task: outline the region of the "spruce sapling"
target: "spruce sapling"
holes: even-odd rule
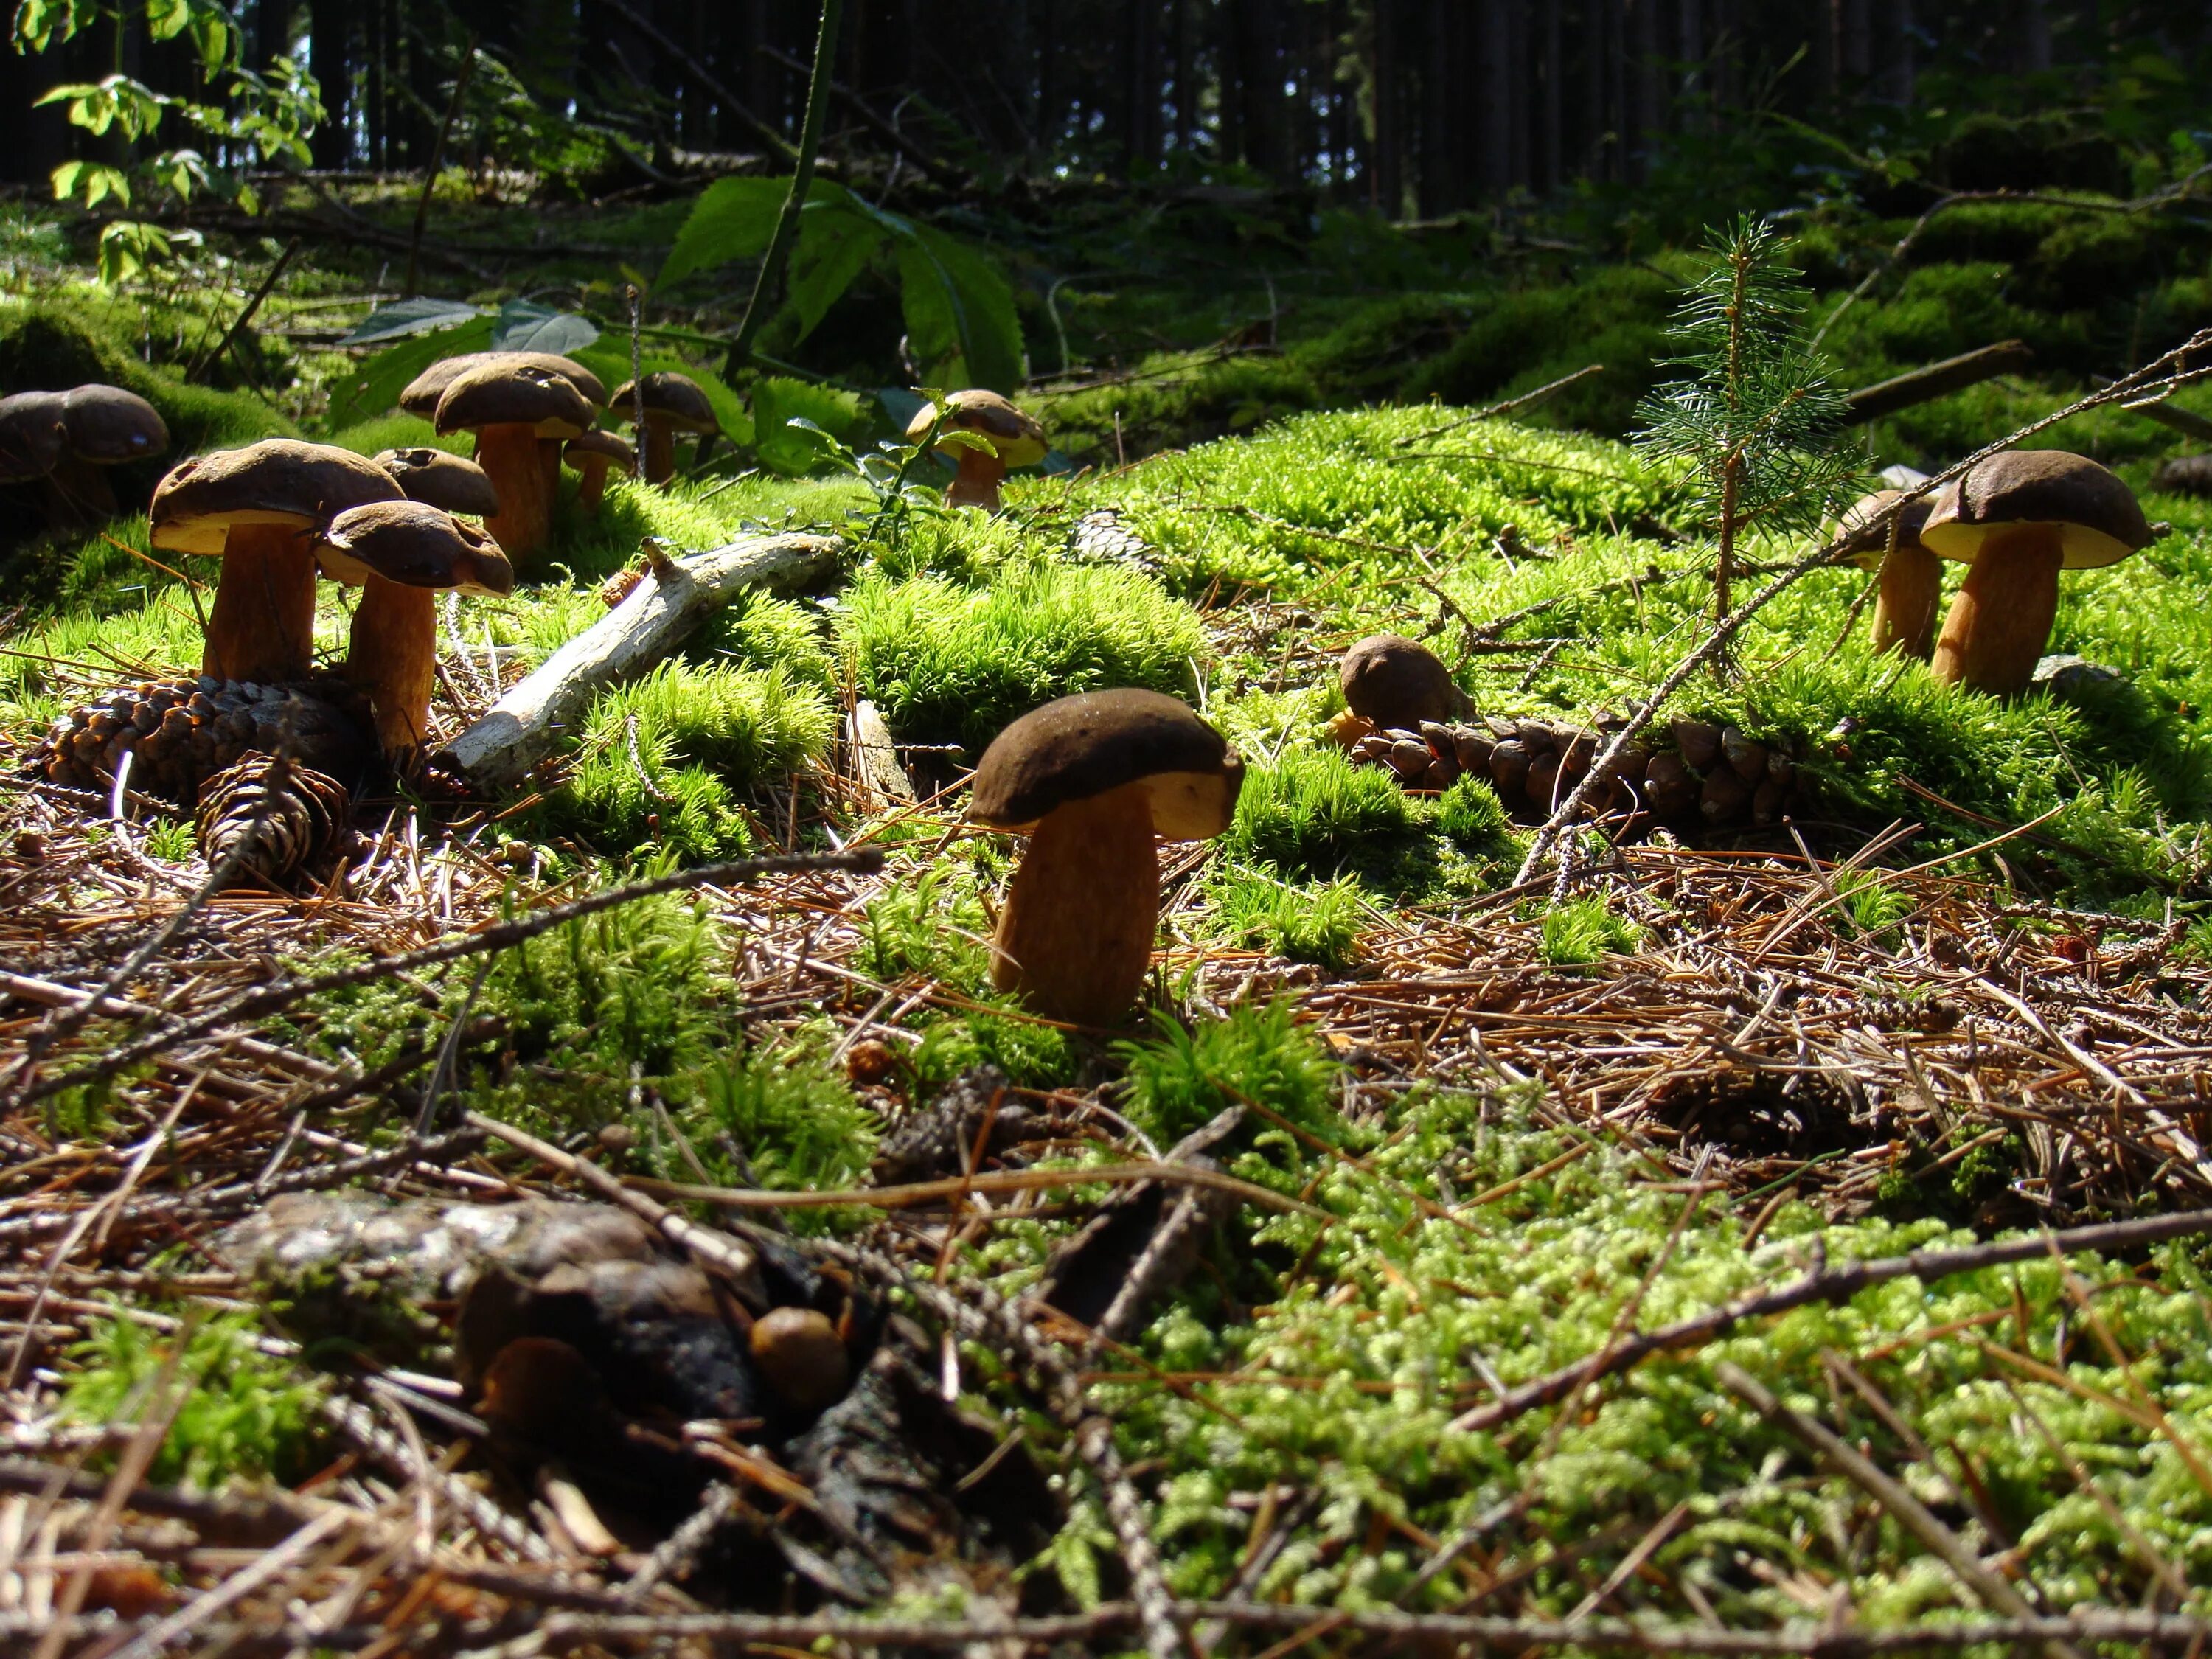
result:
[[[1710,268],[1691,286],[1669,328],[1680,354],[1662,361],[1693,372],[1650,393],[1639,404],[1637,447],[1649,460],[1689,465],[1685,492],[1715,544],[1716,622],[1728,616],[1739,538],[1752,532],[1781,535],[1814,528],[1860,471],[1858,458],[1844,440],[1844,398],[1832,388],[1802,334],[1801,320],[1809,299],[1800,270],[1786,259],[1786,245],[1768,223],[1747,214],[1731,228],[1709,234]]]

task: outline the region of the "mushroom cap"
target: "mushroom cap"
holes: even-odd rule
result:
[[[2130,489],[2108,469],[2087,458],[2063,451],[2010,450],[1984,461],[1939,490],[1920,537],[1923,544],[1944,558],[1971,562],[1991,532],[2021,525],[2048,525],[2063,531],[2063,568],[2098,568],[2126,558],[2154,539],[2149,526]]]
[[[976,823],[1004,832],[1027,832],[1055,808],[1134,782],[1145,782],[1156,835],[1170,842],[1206,839],[1220,835],[1231,823],[1243,777],[1243,763],[1221,736],[1180,700],[1152,690],[1121,689],[1066,696],[1022,716],[1003,729],[984,752],[975,776],[969,816]]]
[[[986,389],[968,389],[949,394],[945,399],[942,428],[975,433],[990,440],[1000,459],[1011,468],[1034,465],[1043,459],[1047,448],[1043,427],[1003,395]],[[910,441],[919,442],[927,435],[937,419],[937,404],[927,404],[910,422],[906,434]]]
[[[494,361],[514,361],[550,369],[567,379],[593,404],[604,406],[607,401],[605,384],[592,371],[571,358],[550,353],[485,351],[463,354],[435,362],[416,376],[400,394],[399,405],[404,411],[428,420],[434,418],[437,404],[447,387],[461,375]]]
[[[641,386],[647,424],[662,424],[671,428],[702,434],[719,430],[719,421],[703,390],[688,376],[672,371],[658,371],[626,383],[616,389],[610,407],[617,418],[629,419],[635,410],[636,396]]]
[[[48,475],[60,461],[67,446],[64,415],[65,394],[51,392],[24,392],[0,398],[0,482],[22,482]]]
[[[531,426],[543,438],[571,439],[590,427],[595,416],[592,405],[581,391],[562,373],[521,359],[520,354],[504,354],[472,368],[451,380],[438,400],[434,418],[440,434],[492,426]]]
[[[167,447],[170,437],[161,416],[149,401],[122,388],[100,384],[77,386],[65,396],[64,416],[70,447],[79,459],[101,465],[118,464],[157,454]]]
[[[232,525],[281,525],[299,528],[321,526],[352,507],[403,499],[400,487],[388,472],[367,458],[340,447],[273,438],[240,448],[190,459],[173,468],[155,489],[149,514],[153,545],[179,552],[220,556]]]
[[[1876,568],[1887,551],[1891,527],[1886,524],[1878,528],[1869,528],[1870,521],[1905,494],[1901,489],[1886,488],[1867,495],[1844,513],[1835,527],[1835,534],[1847,538],[1843,545],[1856,562],[1868,568]],[[1899,546],[1908,547],[1917,544],[1935,502],[1933,497],[1923,494],[1911,500],[1896,518],[1896,535]]]
[[[406,498],[448,512],[486,518],[499,514],[500,503],[496,490],[481,467],[468,459],[430,447],[381,451],[374,459],[398,483]]]
[[[1347,649],[1340,664],[1340,684],[1350,710],[1384,729],[1417,729],[1420,720],[1446,721],[1460,712],[1463,697],[1446,665],[1429,648],[1403,635],[1385,633],[1364,639]]]
[[[632,446],[617,434],[601,428],[593,428],[567,442],[563,457],[569,467],[580,470],[580,460],[586,457],[598,458],[610,468],[626,477],[635,474],[635,456]]]
[[[505,595],[514,589],[514,570],[498,544],[483,531],[425,502],[404,500],[374,503],[349,509],[333,518],[317,543],[316,554],[326,574],[344,584],[359,585],[374,576],[409,586],[488,595]]]

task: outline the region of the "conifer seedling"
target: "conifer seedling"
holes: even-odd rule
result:
[[[1844,440],[1844,398],[1831,386],[1801,327],[1808,299],[1801,273],[1786,258],[1786,244],[1765,222],[1746,215],[1708,238],[1709,268],[1693,283],[1671,322],[1670,337],[1680,350],[1663,362],[1692,371],[1648,395],[1638,406],[1638,449],[1656,463],[1687,465],[1683,489],[1698,520],[1714,541],[1715,623],[1728,616],[1739,542],[1748,534],[1783,535],[1814,529],[1860,471],[1858,459]]]

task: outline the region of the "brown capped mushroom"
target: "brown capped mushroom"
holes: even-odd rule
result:
[[[973,434],[988,444],[988,449],[971,444],[940,445],[953,453],[958,470],[944,498],[948,507],[974,506],[995,514],[1000,507],[1000,485],[1011,469],[1037,464],[1047,453],[1042,427],[1000,393],[984,389],[969,389],[948,394],[940,426],[937,404],[927,404],[910,421],[906,434],[909,442],[919,444],[929,437],[932,428]]]
[[[1844,513],[1837,528],[1861,568],[1878,573],[1878,593],[1871,625],[1871,647],[1877,654],[1893,651],[1926,661],[1932,651],[1942,588],[1942,560],[1921,542],[1920,534],[1934,503],[1927,495],[1908,498],[1904,490],[1887,488],[1866,495]],[[1899,501],[1905,503],[1893,520],[1876,529],[1872,521]]]
[[[17,392],[0,399],[0,483],[27,483],[46,478],[63,458],[67,441],[63,416],[66,394],[43,391]]]
[[[754,1322],[748,1339],[750,1355],[763,1380],[787,1405],[800,1412],[819,1411],[843,1396],[850,1380],[850,1359],[833,1323],[825,1315],[811,1308],[783,1307],[772,1310]]]
[[[557,371],[503,355],[467,370],[448,383],[436,404],[435,426],[441,434],[471,429],[477,434],[477,463],[489,478],[501,507],[484,526],[520,567],[543,546],[550,524],[553,500],[540,449],[541,441],[573,440],[591,426],[592,406],[574,383]]]
[[[610,470],[627,478],[635,474],[635,456],[631,446],[614,432],[594,428],[568,442],[563,453],[568,465],[580,474],[576,502],[586,514],[597,514]]]
[[[445,391],[458,377],[490,362],[503,361],[544,368],[568,379],[589,402],[604,409],[607,403],[605,385],[592,371],[571,358],[550,353],[483,351],[460,355],[440,360],[423,370],[399,395],[400,409],[425,420],[434,420],[437,405]]]
[[[475,463],[445,451],[429,447],[384,450],[374,460],[392,476],[407,498],[453,514],[489,520],[500,511],[500,500],[487,475]]]
[[[501,596],[513,589],[510,562],[488,533],[424,502],[401,500],[356,507],[334,518],[316,544],[317,557],[331,579],[364,589],[355,613],[344,674],[368,692],[382,750],[394,758],[410,755],[426,741],[436,653],[435,595],[442,591]]]
[[[719,431],[719,422],[703,390],[687,376],[670,370],[647,374],[640,380],[626,383],[615,391],[611,408],[617,419],[635,421],[641,393],[643,423],[637,435],[643,453],[643,475],[648,483],[663,486],[675,477],[674,443],[678,431],[702,434]]]
[[[1045,705],[1008,725],[987,749],[976,770],[969,817],[984,828],[1030,837],[1000,915],[993,950],[994,982],[1051,1018],[1092,1025],[1115,1024],[1127,1016],[1143,984],[1157,923],[1159,889],[1154,842],[1211,839],[1228,829],[1243,781],[1243,763],[1222,737],[1180,701],[1153,691],[1126,689],[1073,696]]]
[[[2025,691],[2048,644],[2062,568],[2094,568],[2118,562],[2149,544],[2153,532],[2132,493],[2119,478],[2094,460],[2065,452],[2013,450],[1982,462],[1939,491],[1922,532],[1922,542],[1941,556],[1970,563],[1968,573],[1945,619],[1930,666],[1935,678],[2005,696]]]
[[[1349,709],[1379,728],[1418,728],[1422,722],[1446,722],[1462,716],[1469,711],[1468,701],[1442,660],[1421,644],[1397,634],[1381,634],[1359,641],[1346,651],[1340,663],[1340,685]]]
[[[365,457],[334,447],[276,439],[185,461],[167,474],[154,494],[150,516],[151,540],[155,548],[222,558],[223,564],[209,618],[201,673],[216,679],[279,683],[298,679],[312,669],[316,571],[312,544],[314,532],[337,514],[357,506],[403,499],[399,486],[388,473]]]
[[[58,530],[87,531],[116,516],[119,510],[106,467],[151,457],[167,448],[168,434],[160,415],[144,398],[119,388],[97,384],[80,386],[68,392],[31,392],[0,399],[0,482],[44,481],[49,526]]]

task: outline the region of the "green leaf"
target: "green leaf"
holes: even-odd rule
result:
[[[495,319],[491,337],[492,348],[498,350],[533,351],[564,356],[592,344],[599,337],[599,329],[588,319],[576,314],[559,312],[529,301],[516,300],[504,304]]]
[[[885,232],[881,225],[828,202],[811,202],[802,215],[800,233],[790,270],[787,301],[798,313],[800,326],[796,340],[802,341],[819,325],[825,314],[884,244]]]
[[[780,473],[796,476],[814,470],[828,458],[829,451],[817,436],[788,424],[794,420],[805,420],[842,441],[848,441],[859,433],[865,419],[860,398],[855,394],[784,377],[769,376],[755,382],[753,410],[756,451],[763,465]]]
[[[335,429],[392,409],[405,386],[433,362],[447,356],[488,348],[493,319],[472,314],[464,325],[403,342],[360,364],[332,386],[329,422]]]
[[[950,386],[1012,390],[1022,379],[1022,340],[1011,289],[988,261],[967,245],[927,227],[915,227],[913,237],[901,244],[899,254],[902,304],[910,351],[927,377]]]
[[[790,187],[788,179],[769,178],[734,178],[718,180],[696,200],[656,281],[656,287],[665,287],[695,271],[711,269],[738,260],[760,258],[772,238],[775,222]]]
[[[372,343],[457,327],[480,316],[476,307],[453,301],[431,298],[416,298],[400,301],[373,312],[337,343],[340,347]]]

